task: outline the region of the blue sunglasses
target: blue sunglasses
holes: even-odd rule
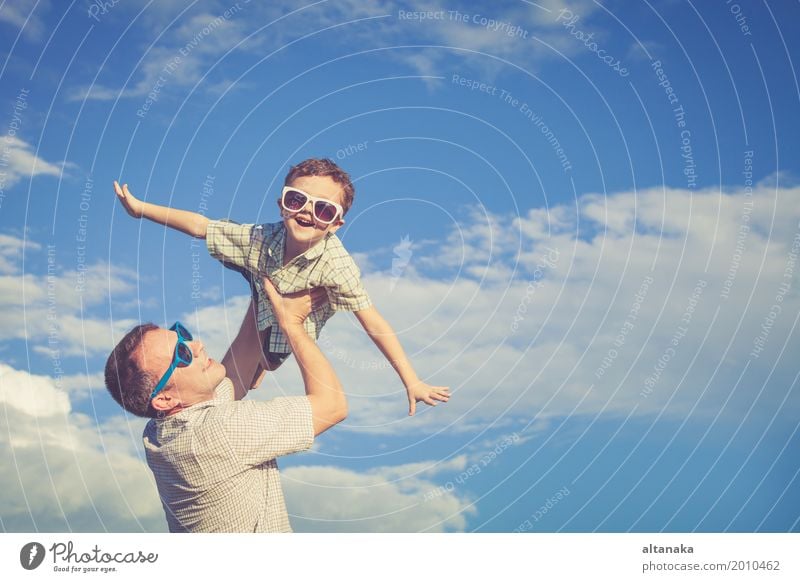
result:
[[[192,334],[179,322],[175,322],[169,329],[176,332],[177,338],[173,359],[171,364],[156,386],[150,396],[150,401],[164,388],[175,369],[189,366],[193,360],[193,352],[186,342],[193,339]]]

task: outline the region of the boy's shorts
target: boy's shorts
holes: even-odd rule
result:
[[[268,326],[263,332],[258,332],[263,336],[262,351],[265,358],[270,365],[271,371],[276,369],[292,354],[288,353],[282,353],[270,352],[269,348],[272,326]],[[257,306],[260,300],[253,278],[253,274],[248,270],[236,265],[222,261],[225,267],[240,273],[249,283],[254,304]]]
[[[269,326],[264,330],[263,335],[262,351],[267,361],[270,365],[271,371],[276,369],[292,354],[288,353],[280,353],[270,352],[269,348],[272,326]]]

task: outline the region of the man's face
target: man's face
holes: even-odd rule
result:
[[[309,248],[318,242],[330,232],[335,232],[344,222],[341,216],[330,225],[323,224],[315,220],[310,202],[298,212],[292,213],[283,209],[279,198],[278,204],[287,231],[287,235],[293,246],[303,249]],[[289,185],[305,192],[312,196],[326,199],[341,205],[343,204],[343,194],[342,187],[329,176],[306,176],[297,178]]]
[[[184,407],[213,398],[215,388],[226,376],[226,369],[221,363],[209,358],[202,342],[198,340],[186,341],[192,352],[193,356],[190,366],[176,368],[162,392],[179,402]],[[139,365],[159,380],[172,363],[178,338],[176,332],[164,329],[158,329],[147,332],[140,343],[137,356]]]

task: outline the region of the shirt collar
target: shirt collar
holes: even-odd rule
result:
[[[187,418],[187,413],[206,407],[225,403],[234,400],[234,388],[231,380],[226,377],[215,387],[214,395],[209,399],[194,404],[181,410],[178,413],[161,418],[154,419],[160,424],[166,421],[178,421]]]
[[[328,238],[332,235],[329,233],[319,241],[312,247],[299,256],[298,258],[304,259],[306,261],[310,261],[315,259],[322,255],[325,249]]]
[[[282,265],[286,242],[286,238],[287,234],[285,225],[282,221],[278,226],[276,235],[269,244],[267,251],[272,260],[278,265]],[[322,255],[329,239],[333,233],[327,233],[318,243],[293,259],[293,261],[301,261],[306,262],[314,260]]]
[[[278,265],[282,265],[286,239],[286,230],[285,226],[282,222],[278,224],[275,235],[272,238],[267,248],[267,253],[273,262]]]

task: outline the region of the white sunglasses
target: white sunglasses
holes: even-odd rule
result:
[[[343,208],[339,204],[323,198],[315,197],[303,191],[293,187],[285,186],[282,191],[281,202],[282,208],[291,213],[296,213],[302,210],[310,200],[312,204],[314,218],[319,222],[327,225],[331,224],[343,215]]]

